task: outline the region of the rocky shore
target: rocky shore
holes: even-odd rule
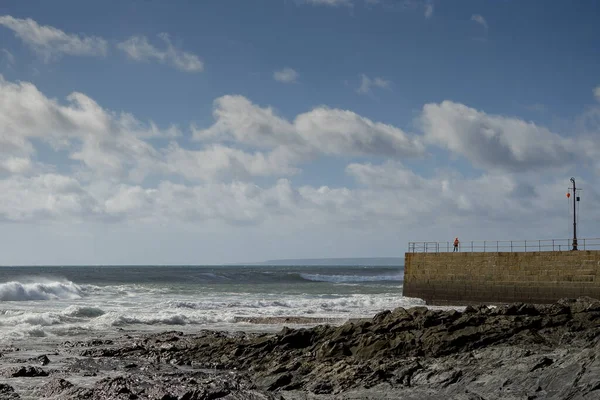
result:
[[[174,332],[142,336],[124,336],[116,340],[96,340],[62,343],[54,353],[28,358],[21,357],[22,349],[0,348],[0,399],[45,398],[64,399],[369,399],[600,399],[600,301],[587,298],[575,300],[566,299],[550,305],[513,304],[492,308],[486,306],[468,307],[463,312],[432,310],[422,307],[381,312],[371,319],[349,322],[338,326],[324,325],[301,329],[285,328],[276,334],[258,333],[251,334],[204,331],[191,335]]]

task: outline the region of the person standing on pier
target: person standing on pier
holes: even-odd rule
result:
[[[458,252],[459,250],[459,245],[460,241],[459,241],[458,237],[455,237],[453,245],[454,245],[453,252]]]

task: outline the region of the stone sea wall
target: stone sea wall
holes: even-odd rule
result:
[[[550,251],[546,252],[475,252],[443,253],[405,253],[405,263],[403,296],[420,298],[433,305],[455,305],[481,303],[491,304],[513,302],[552,303],[562,298],[574,298],[585,296],[600,299],[600,251]]]

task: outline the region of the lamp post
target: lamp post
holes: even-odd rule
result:
[[[576,193],[576,185],[575,180],[572,176],[570,179],[571,183],[572,181],[573,199],[573,235],[572,250],[578,250],[577,245],[577,234],[576,227],[577,229],[576,210],[576,203],[579,199]]]

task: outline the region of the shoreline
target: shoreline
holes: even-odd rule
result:
[[[352,321],[367,320],[371,318],[350,318],[318,317],[292,316],[274,316],[270,317],[235,317],[234,320],[235,323],[243,322],[252,324],[263,325],[278,325],[282,324],[301,325],[315,325],[327,323],[332,324],[341,324]]]
[[[31,353],[24,348],[0,348],[0,399],[29,399],[49,397],[56,399],[219,399],[382,399],[389,398],[418,399],[490,399],[507,397],[536,399],[557,398],[599,398],[600,392],[600,301],[587,298],[575,300],[565,299],[550,305],[512,304],[491,308],[484,306],[466,307],[463,312],[452,310],[433,310],[423,306],[382,312],[372,318],[349,321],[339,325],[324,324],[308,328],[285,327],[276,333],[260,332],[249,333],[204,330],[191,334],[175,331],[133,334],[126,332],[116,339],[65,341],[44,354]],[[316,323],[320,318],[275,317],[271,319],[254,318],[248,323]]]

